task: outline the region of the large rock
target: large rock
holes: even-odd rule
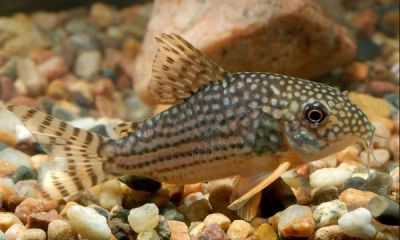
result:
[[[312,78],[320,75],[351,60],[355,53],[355,44],[344,29],[326,18],[321,8],[311,0],[252,0],[216,1],[206,0],[182,1],[156,0],[154,7],[154,11],[140,52],[134,66],[133,75],[135,88],[148,103],[153,101],[147,87],[151,74],[151,68],[156,49],[156,42],[154,38],[164,32],[174,32],[182,36],[228,70],[233,71],[263,71],[274,72],[301,77]]]

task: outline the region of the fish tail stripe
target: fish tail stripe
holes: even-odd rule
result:
[[[99,156],[98,151],[102,143],[108,139],[81,129],[75,128],[62,121],[51,116],[29,108],[22,106],[13,105],[8,107],[8,110],[18,117],[22,122],[31,132],[34,137],[45,149],[50,155],[52,160],[48,171],[45,172],[40,180],[40,186],[36,186],[37,194],[42,197],[56,199],[68,197],[80,191],[91,187],[106,179],[106,175],[103,169],[104,160]]]

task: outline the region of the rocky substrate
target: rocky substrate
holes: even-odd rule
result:
[[[132,121],[150,117],[154,112],[152,108],[144,105],[134,91],[132,70],[138,53],[142,47],[142,42],[151,11],[151,5],[135,6],[118,10],[102,4],[93,4],[90,9],[76,9],[54,13],[39,12],[30,15],[18,14],[0,19],[0,239],[18,240],[133,239],[147,240],[166,239],[176,240],[195,239],[199,240],[224,239],[270,240],[279,239],[367,239],[392,240],[399,239],[399,94],[399,8],[398,1],[376,0],[372,1],[349,1],[324,7],[328,15],[340,23],[344,23],[353,35],[357,51],[352,61],[342,67],[329,70],[324,77],[316,79],[349,91],[348,96],[364,110],[376,129],[373,154],[369,169],[366,151],[359,145],[350,146],[343,151],[320,160],[308,163],[287,172],[280,179],[264,190],[258,216],[250,222],[243,221],[233,212],[227,209],[233,181],[228,179],[182,186],[163,184],[131,176],[114,179],[65,200],[49,201],[30,197],[34,191],[33,186],[50,164],[49,157],[12,115],[3,108],[8,104],[22,104],[42,110],[79,127],[115,138],[112,126],[122,121]]]

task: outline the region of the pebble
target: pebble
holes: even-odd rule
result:
[[[359,38],[356,44],[357,46],[357,52],[356,57],[358,60],[365,61],[370,60],[375,58],[379,55],[381,51],[381,47],[370,38],[365,37],[363,38]]]
[[[3,231],[0,230],[0,240],[7,240],[7,238],[5,234],[4,235]]]
[[[179,206],[178,209],[183,215],[184,213],[185,219],[186,219],[190,221],[202,221],[207,215],[211,213],[212,210],[209,201],[206,199],[201,199],[194,202],[188,206],[184,205]]]
[[[310,184],[313,188],[330,187],[337,187],[342,185],[346,180],[350,178],[352,174],[352,170],[348,168],[323,168],[318,170],[317,170],[310,175]]]
[[[7,161],[17,166],[25,165],[26,166],[30,168],[32,167],[31,165],[30,156],[20,151],[16,150],[12,148],[7,148],[1,151],[0,152],[0,159]]]
[[[131,228],[130,225],[117,218],[112,218],[114,219],[109,220],[109,224],[111,231],[115,238],[119,239],[134,240],[136,239],[137,235]]]
[[[100,188],[101,188],[99,196],[99,202],[101,206],[107,209],[111,209],[114,206],[123,204],[122,203],[122,196],[123,198],[122,190],[120,182],[117,179],[113,179],[102,184]]]
[[[400,157],[399,152],[400,144],[399,146],[400,136],[398,134],[396,135],[391,136],[389,144],[389,148],[391,153],[393,157],[393,160],[399,162]]]
[[[165,207],[162,212],[162,214],[165,218],[167,220],[171,220],[184,221],[184,215],[178,211],[175,207],[176,206],[169,205],[169,207]]]
[[[359,238],[364,239],[373,239],[377,232],[375,228],[371,223],[372,218],[371,214],[367,209],[363,208],[358,208],[353,211],[343,214],[341,218],[338,221],[340,229],[346,234],[350,236]]]
[[[297,204],[289,207],[283,211],[280,217],[278,224],[278,229],[279,233],[286,237],[308,237],[312,235],[314,231],[315,225],[314,218],[313,220],[313,215],[309,207],[298,205]]]
[[[85,51],[78,56],[75,63],[74,71],[76,75],[80,77],[89,79],[93,77],[99,73],[101,60],[102,56],[101,55],[98,51]]]
[[[89,17],[96,25],[102,28],[104,28],[108,27],[113,24],[117,14],[114,9],[102,3],[95,3],[90,7]]]
[[[37,229],[33,228],[32,229],[28,229],[22,233],[18,240],[46,240],[46,232],[41,229]]]
[[[367,191],[363,191],[351,188],[348,188],[340,194],[338,199],[346,205],[347,209],[351,211],[352,210],[362,207],[367,207],[369,202],[372,198],[376,196],[376,194],[372,192]]]
[[[241,220],[234,220],[227,230],[227,235],[229,239],[243,239],[247,237],[253,232],[253,228],[248,222]]]
[[[229,209],[227,207],[230,203],[230,198],[232,191],[232,187],[228,185],[222,185],[212,189],[212,190],[209,195],[209,201],[212,207],[213,212],[216,212],[221,213],[227,216],[231,219],[237,218],[237,216],[236,212]]]
[[[384,165],[388,162],[390,158],[390,154],[388,150],[386,149],[374,149],[373,151],[373,155],[375,156],[370,156],[370,161],[369,163],[371,168],[378,168]],[[367,166],[368,166],[368,153],[365,151],[364,151],[360,153],[360,157],[359,158],[362,163]]]
[[[207,227],[208,225],[216,223],[217,224],[225,231],[228,229],[231,223],[231,220],[226,216],[220,213],[213,213],[209,215],[204,219],[204,222]]]
[[[27,198],[18,205],[15,210],[15,214],[23,223],[27,223],[30,215],[34,213],[45,212],[49,211],[57,207],[57,203],[52,201],[48,201],[43,199],[31,198]]]
[[[338,200],[334,200],[332,201],[323,203],[317,206],[313,213],[313,217],[315,221],[317,229],[318,228],[337,224],[338,219],[345,213],[347,213],[347,210],[346,205]]]
[[[14,183],[16,183],[22,180],[36,179],[37,177],[33,170],[30,168],[24,165],[22,165],[18,167],[15,172],[11,177],[12,181],[13,179]]]
[[[17,223],[8,228],[6,232],[5,233],[7,239],[10,240],[17,240],[20,235],[22,235],[23,232],[26,231],[26,227],[23,224]]]
[[[16,224],[22,224],[22,223],[18,218],[18,217],[13,214],[14,213],[0,212],[0,230],[4,232],[13,225]]]
[[[312,202],[315,204],[319,204],[325,202],[331,201],[335,199],[339,196],[339,193],[338,188],[334,187],[322,187],[324,188],[319,188],[315,191],[313,192],[312,197]]]
[[[374,172],[370,174],[369,175],[364,185],[365,189],[365,190],[376,193],[376,194],[385,195],[389,194],[391,189],[392,183],[393,180],[389,174],[382,172]]]
[[[400,190],[400,186],[399,173],[400,170],[398,165],[397,167],[390,171],[390,176],[391,176],[393,181],[391,182],[393,182],[391,188],[391,190],[394,192],[398,192]]]
[[[340,229],[339,225],[332,225],[330,226],[322,227],[316,230],[315,234],[314,235],[314,240],[334,240],[332,239],[339,240],[357,240],[353,238],[348,236]]]
[[[160,240],[160,238],[157,233],[154,229],[147,229],[147,230],[142,232],[138,234],[137,240]]]
[[[68,72],[64,59],[58,56],[54,56],[42,63],[38,66],[38,70],[47,80],[51,80],[62,77],[62,76]]]
[[[228,238],[225,233],[223,229],[217,223],[213,223],[206,226],[202,234],[196,237],[194,240],[200,240],[213,239],[224,240],[228,240]]]
[[[187,225],[183,222],[171,220],[167,221],[168,224],[171,232],[171,237],[168,239],[171,240],[190,240],[189,232]]]
[[[22,94],[26,93],[31,96],[35,97],[41,95],[44,91],[47,85],[47,81],[43,75],[39,72],[38,68],[33,60],[29,58],[24,58],[17,61],[17,70],[18,78],[17,82],[21,83],[23,88],[22,91],[17,89]]]
[[[380,29],[386,34],[391,37],[395,37],[399,35],[399,20],[400,22],[399,15],[399,11],[398,9],[396,10],[392,10],[386,11],[384,15],[381,18],[379,24]]]
[[[189,228],[189,235],[191,239],[195,238],[201,234],[202,234],[205,228],[205,226],[204,222],[191,222]]]
[[[52,210],[48,212],[44,212],[34,213],[29,216],[28,221],[26,226],[29,228],[39,228],[43,230],[47,231],[48,227],[48,226],[50,223],[51,222],[59,219],[63,219],[58,213],[56,210]]]
[[[341,76],[344,81],[353,81],[358,82],[366,80],[366,79],[368,75],[368,66],[365,64],[357,61],[353,61],[350,65],[345,68]]]
[[[343,151],[336,153],[336,157],[339,162],[352,161],[358,161],[359,149],[354,146],[350,146],[346,148]]]
[[[78,236],[76,232],[73,231],[71,226],[67,221],[63,220],[52,220],[48,226],[47,235],[48,233],[48,240],[78,240]]]
[[[156,228],[155,229],[159,236],[160,236],[161,240],[169,240],[171,237],[171,229],[166,219],[162,216],[160,216],[160,219],[158,224]]]
[[[159,220],[159,211],[156,205],[151,203],[149,203],[137,208],[131,209],[128,217],[128,221],[133,230],[138,233],[144,232],[148,230],[154,229],[158,224]]]
[[[365,190],[365,187],[366,179],[356,176],[358,177],[352,177],[346,180],[343,185],[343,189],[353,188],[356,189],[361,190]]]
[[[399,204],[390,199],[390,198],[382,196],[375,196],[375,197],[371,199],[368,205],[368,209],[376,220],[383,224],[395,226],[399,224],[400,220],[400,213]]]
[[[107,222],[106,218],[95,211],[94,209],[85,207],[78,205],[74,205],[69,207],[67,211],[67,215],[73,230],[84,237],[89,239],[108,240],[111,238],[112,234]]]
[[[259,237],[260,240],[278,240],[278,237],[273,227],[266,223],[262,223],[264,224],[259,225],[256,230],[255,235]]]

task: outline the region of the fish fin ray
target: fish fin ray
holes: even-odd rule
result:
[[[270,174],[263,172],[257,172],[245,177],[240,176],[236,179],[233,192],[231,198],[231,203],[228,207],[229,209],[234,210],[239,214],[245,213],[243,216],[247,218],[253,218],[255,215],[251,217],[249,213],[257,212],[251,209],[254,208],[252,201],[257,200],[257,196],[262,190],[273,182],[278,178],[286,171],[290,168],[290,162],[283,162]]]
[[[99,183],[106,180],[106,174],[103,169],[104,160],[99,154],[100,145],[108,139],[102,136],[77,128],[75,128],[60,120],[31,108],[17,105],[7,106],[8,110],[18,117],[33,135],[39,144],[43,144],[51,159],[49,169],[44,173],[42,178],[39,180],[40,184],[36,187],[38,191],[38,195],[45,198],[56,199],[65,198]]]
[[[174,33],[168,34],[163,33],[160,37],[156,39],[158,43],[158,49],[153,64],[153,71],[149,86],[149,89],[155,99],[160,103],[167,103],[171,104],[179,102],[189,97],[200,89],[214,81],[220,80],[224,79],[227,72],[180,36]]]

